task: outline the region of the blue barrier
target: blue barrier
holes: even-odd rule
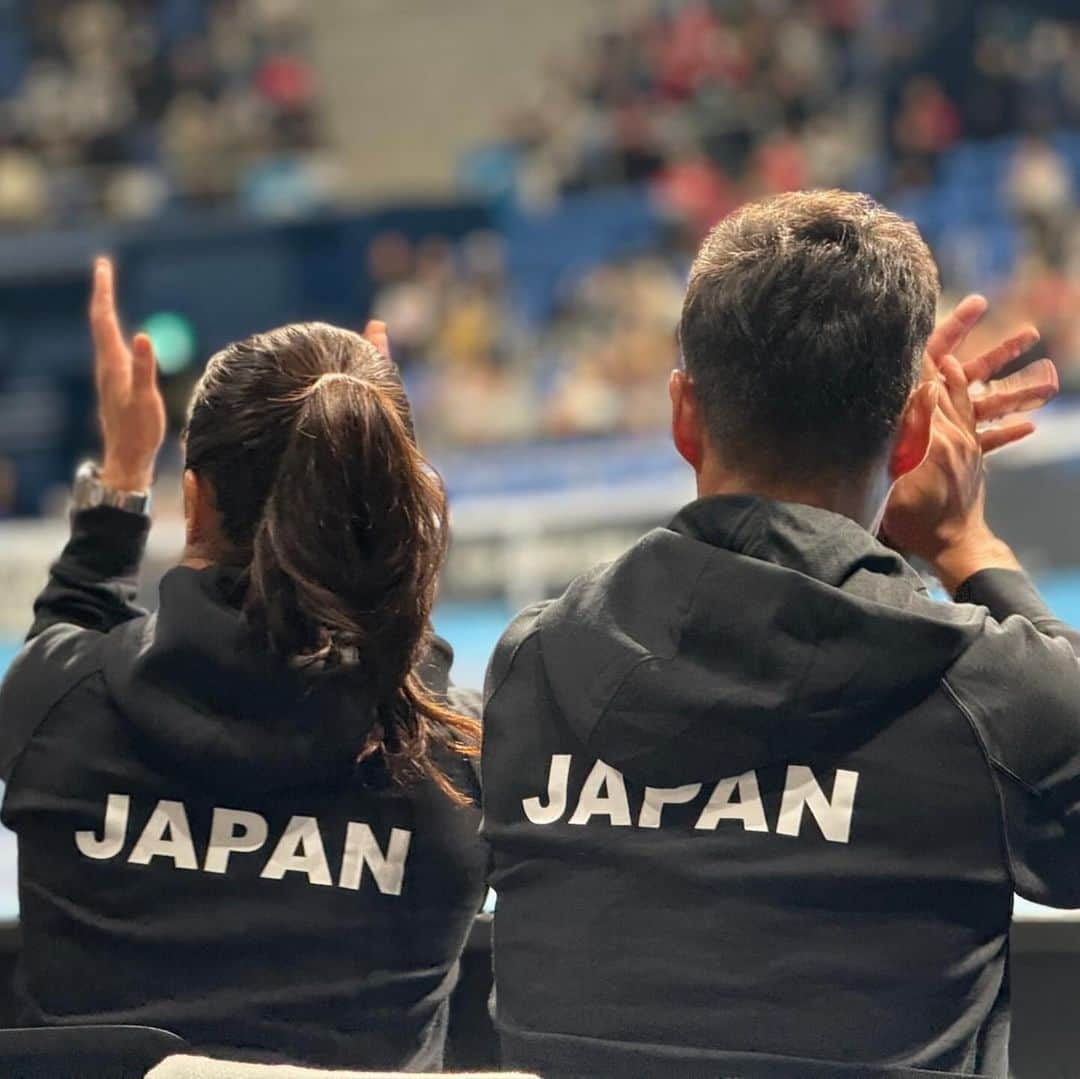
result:
[[[440,604],[434,615],[434,624],[437,632],[450,642],[455,651],[454,678],[456,683],[466,687],[480,689],[493,648],[515,613],[504,604],[495,602],[473,603],[449,602]],[[1059,570],[1037,575],[1039,585],[1052,610],[1071,625],[1080,626],[1080,568],[1067,570]],[[5,670],[18,649],[18,642],[0,641],[0,672]]]

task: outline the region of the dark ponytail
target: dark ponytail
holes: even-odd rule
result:
[[[323,324],[302,324],[251,337],[214,356],[196,393],[188,428],[187,465],[212,481],[226,537],[249,568],[244,611],[257,641],[315,681],[339,680],[361,688],[374,705],[375,720],[358,749],[359,759],[381,754],[392,779],[403,786],[427,776],[456,802],[466,802],[435,758],[439,744],[465,756],[476,753],[480,731],[476,721],[452,711],[426,688],[414,672],[427,644],[429,620],[448,540],[447,509],[444,487],[415,444],[407,398],[395,366],[359,335]]]

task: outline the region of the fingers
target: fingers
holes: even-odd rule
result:
[[[94,263],[93,286],[89,314],[92,336],[95,352],[95,375],[99,387],[109,383],[123,383],[129,375],[127,350],[117,316],[115,304],[113,265],[108,258],[100,257]]]
[[[1032,434],[1036,429],[1035,424],[1026,420],[1018,420],[986,429],[978,433],[978,438],[983,454],[989,454],[1021,440]]]
[[[956,352],[971,330],[984,315],[988,307],[988,299],[978,294],[971,294],[962,299],[950,315],[935,328],[926,345],[925,354],[937,364],[945,356]]]
[[[1050,359],[1043,359],[1007,377],[990,383],[985,394],[973,399],[975,415],[980,422],[996,421],[1012,413],[1030,411],[1041,407],[1058,394],[1060,385],[1056,368]]]
[[[372,319],[366,325],[363,336],[367,340],[379,350],[387,359],[391,356],[388,332],[386,323],[380,320]]]
[[[156,390],[157,382],[157,364],[151,339],[146,333],[139,333],[134,338],[132,344],[132,391],[134,395],[152,393]]]
[[[964,370],[969,382],[987,381],[994,377],[1002,368],[1018,358],[1034,346],[1040,338],[1038,330],[1029,324],[991,350],[964,364]]]
[[[948,402],[952,407],[945,412],[952,412],[952,418],[962,426],[974,430],[975,424],[975,412],[968,391],[968,383],[961,366],[954,356],[946,355],[941,358],[939,365],[944,381]]]

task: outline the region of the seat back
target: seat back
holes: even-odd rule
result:
[[[171,1054],[182,1052],[186,1043],[175,1034],[158,1028],[126,1025],[87,1025],[0,1029],[0,1076],[18,1076],[22,1079],[57,1079],[62,1076],[83,1079],[143,1079],[149,1069]]]
[[[190,1055],[177,1055],[165,1059],[148,1074],[146,1079],[399,1079],[407,1074],[413,1079],[451,1079],[455,1073],[419,1073],[323,1070],[289,1066],[246,1063],[214,1059]],[[539,1079],[539,1077],[518,1072],[470,1072],[467,1079]]]
[[[946,1073],[909,1068],[811,1059],[767,1054],[727,1052],[638,1043],[605,1041],[568,1035],[543,1035],[518,1030],[511,1034],[504,1030],[501,1037],[503,1059],[510,1065],[540,1073],[546,1079],[613,1079],[631,1075],[638,1079],[762,1079],[930,1079],[944,1077]]]

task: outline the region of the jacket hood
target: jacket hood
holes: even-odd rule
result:
[[[981,608],[933,602],[914,569],[850,519],[814,507],[723,495],[691,503],[666,528],[652,531],[617,561],[583,576],[538,616],[540,651],[548,683],[561,715],[589,752],[641,783],[668,787],[786,762],[825,746],[850,748],[935,691],[947,669],[978,635],[986,615]]]
[[[346,774],[355,768],[357,755],[375,719],[374,710],[358,692],[337,686],[315,687],[293,669],[253,646],[240,607],[246,583],[241,571],[219,567],[200,570],[178,566],[162,578],[158,612],[120,627],[105,662],[105,677],[111,693],[140,746],[168,769],[249,790],[297,786]],[[435,638],[421,674],[429,689],[446,693],[452,656],[449,646]]]

